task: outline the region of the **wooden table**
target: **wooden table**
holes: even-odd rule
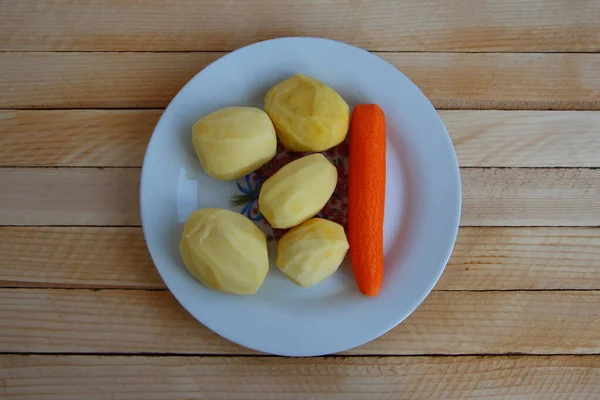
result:
[[[4,0],[0,2],[0,354],[0,398],[15,399],[393,399],[510,398],[533,399],[600,399],[600,45],[600,0],[435,0],[423,1],[299,0],[45,1]],[[140,164],[151,131],[167,102],[190,77],[226,52],[258,40],[289,35],[323,36],[348,42],[378,53],[414,80],[438,108],[450,132],[460,160],[464,192],[462,225],[453,257],[435,290],[409,319],[378,340],[340,355],[307,359],[278,358],[255,353],[218,337],[189,316],[167,291],[150,260],[141,233],[138,206]]]

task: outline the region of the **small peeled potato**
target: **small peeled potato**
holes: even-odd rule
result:
[[[290,230],[278,241],[276,265],[287,277],[299,286],[308,287],[320,282],[334,273],[343,261],[349,246],[343,227],[334,222],[318,218],[313,218]]]
[[[325,205],[333,193],[336,186],[338,177],[336,167],[321,154],[317,153],[296,160],[284,166],[264,182],[261,188],[258,201],[260,211],[273,228],[289,228],[297,225],[316,215]]]
[[[186,267],[199,281],[209,288],[224,292],[242,295],[250,295],[255,293],[262,284],[267,274],[269,266],[266,237],[264,233],[252,222],[242,215],[232,211],[221,209],[200,209],[192,213],[186,221],[180,243],[180,253]]]
[[[197,155],[206,173],[215,178],[223,180],[228,180],[240,178],[257,169],[273,158],[276,152],[277,141],[274,127],[268,115],[260,109],[249,107],[226,107],[218,110],[203,117],[195,123],[192,129],[192,140]]]
[[[265,98],[265,110],[273,122],[280,140],[287,149],[298,152],[321,152],[340,144],[345,138],[348,132],[350,117],[350,110],[348,105],[340,95],[331,88],[312,78],[302,75],[295,75],[290,78],[275,85],[268,92]]]

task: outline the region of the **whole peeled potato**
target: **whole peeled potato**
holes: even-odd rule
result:
[[[234,294],[247,295],[254,294],[262,284],[267,274],[269,266],[266,237],[264,233],[253,223],[249,219],[238,213],[229,210],[208,208],[194,211],[188,218],[185,224],[179,247],[181,256],[186,267],[198,280],[211,289]]]
[[[289,228],[297,225],[316,215],[325,205],[333,193],[337,183],[337,168],[321,154],[317,153],[296,160],[284,166],[264,182],[259,193],[259,210],[273,228]]]
[[[303,287],[309,287],[323,280],[333,274],[343,261],[349,246],[343,227],[334,222],[318,218],[313,218],[290,230],[279,241],[277,247],[277,254],[276,265],[290,280]]]
[[[192,140],[197,155],[206,173],[215,178],[223,180],[237,179],[255,170],[273,158],[276,152],[277,141],[274,127],[268,115],[260,109],[249,107],[228,107],[217,110],[203,117],[195,123],[192,129]]]
[[[273,122],[280,140],[287,149],[298,152],[321,152],[340,144],[345,138],[349,129],[350,110],[348,105],[341,96],[331,88],[312,78],[302,75],[296,75],[275,85],[268,92],[265,98],[265,110]]]

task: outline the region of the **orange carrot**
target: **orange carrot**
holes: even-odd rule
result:
[[[356,282],[361,292],[368,296],[377,296],[381,285],[384,261],[383,252],[383,232],[386,172],[386,134],[385,117],[383,112],[376,104],[363,104],[355,107],[352,114],[349,141],[350,148],[349,159],[348,204],[348,229],[351,259]]]

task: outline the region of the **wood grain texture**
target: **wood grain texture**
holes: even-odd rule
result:
[[[233,344],[211,332],[187,313],[167,291],[56,289],[0,289],[0,352],[146,353],[219,354],[248,354],[252,352]],[[545,354],[591,354],[600,352],[600,318],[600,291],[494,292],[454,292],[438,291],[431,293],[421,306],[403,323],[377,340],[349,351],[345,354],[413,354],[497,354],[510,353]]]
[[[344,41],[373,50],[452,51],[600,51],[600,5],[595,1],[571,0],[506,0],[498,1],[458,0],[449,4],[441,0],[424,2],[416,0],[394,1],[343,0],[335,2],[320,0],[298,2],[291,0],[243,0],[223,2],[211,0],[192,1],[103,1],[97,2],[4,0],[0,14],[0,50],[82,50],[157,51],[230,50],[257,41],[276,37],[297,35],[326,37]]]
[[[600,167],[600,112],[538,111],[477,111],[447,110],[439,112],[450,134],[457,153],[460,165],[466,167]]]
[[[600,228],[477,228],[465,227],[460,230],[452,257],[435,290],[499,290],[532,289],[600,289]],[[114,227],[0,227],[0,287],[126,288],[145,289],[165,288],[149,256],[140,228]]]
[[[497,290],[530,289],[600,289],[600,228],[529,228],[525,227],[515,228],[462,227],[459,232],[452,256],[436,288],[446,290]]]
[[[224,53],[9,53],[0,53],[0,108],[164,108],[176,93],[192,76]],[[565,109],[600,110],[600,54],[542,54],[486,53],[478,54],[456,53],[379,53],[382,57],[396,66],[417,84],[438,108],[480,109]]]
[[[218,58],[223,53],[177,53],[173,54],[159,53],[0,53],[0,90],[3,94],[0,108],[135,108],[164,107],[187,81],[208,64]]]
[[[461,170],[463,193],[463,211],[461,223],[465,226],[600,226],[600,169],[520,169],[468,168]],[[47,168],[0,168],[0,225],[139,225],[138,202],[139,168],[120,169],[74,168],[61,169]]]
[[[141,228],[133,227],[0,227],[0,286],[13,287],[130,288],[166,288],[153,264],[147,249]],[[600,278],[597,285],[600,289]]]
[[[98,169],[13,168],[0,170],[0,225],[124,225],[139,224],[139,216],[138,207],[139,169]]]
[[[502,226],[538,226],[551,225],[574,226],[600,226],[600,218],[595,218],[595,214],[600,216],[600,170],[578,169],[515,169],[473,168],[461,170],[463,197],[461,224],[468,226],[495,225]]]
[[[0,112],[0,166],[141,166],[146,144],[163,110],[4,110]],[[444,110],[439,111],[452,137],[461,166],[470,167],[600,167],[600,112],[572,111],[501,111]]]
[[[2,394],[11,398],[55,400],[79,400],[83,398],[92,400],[123,399],[155,400],[196,399],[228,400],[235,399],[280,400],[306,398],[316,399],[361,400],[367,398],[374,400],[492,399],[526,399],[530,400],[595,399],[600,395],[600,356],[573,357],[567,356],[438,357],[396,357],[310,358],[298,359],[250,357],[239,358],[173,357],[27,356],[9,355],[0,357],[0,378],[3,383]]]
[[[163,110],[100,110],[10,111],[0,111],[0,166],[141,166],[145,149],[151,134]]]

